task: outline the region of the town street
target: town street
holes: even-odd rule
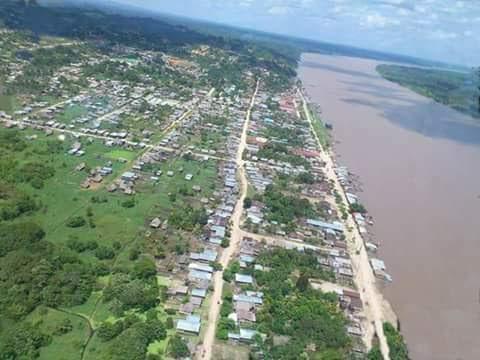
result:
[[[246,196],[248,184],[244,167],[243,153],[246,147],[247,133],[252,109],[254,105],[259,86],[259,82],[257,81],[255,90],[251,99],[249,107],[246,114],[236,158],[237,169],[240,182],[240,193],[231,220],[232,224],[230,242],[229,246],[223,251],[220,259],[220,263],[224,269],[227,267],[239,245],[242,238],[242,232],[240,228],[241,218],[243,207],[243,202]],[[210,308],[208,318],[208,326],[203,341],[202,350],[197,353],[197,359],[211,359],[213,345],[215,341],[215,337],[216,325],[221,306],[223,285],[223,270],[215,273],[213,278],[214,286],[214,290],[210,302]]]

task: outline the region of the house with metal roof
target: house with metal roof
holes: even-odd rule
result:
[[[210,266],[205,264],[197,263],[190,263],[188,267],[192,270],[203,271],[203,272],[212,273],[213,271],[213,267]]]
[[[195,279],[203,280],[207,280],[210,281],[212,276],[212,274],[207,272],[195,270],[196,269],[191,269],[188,276],[190,280]]]
[[[342,223],[336,221],[332,223],[328,223],[320,220],[311,219],[307,219],[306,221],[308,225],[321,228],[324,229],[330,229],[338,232],[342,232],[344,231],[344,227]]]
[[[191,292],[192,297],[197,297],[202,298],[202,299],[206,297],[207,291],[207,289],[201,288],[193,288]]]
[[[179,320],[176,327],[177,331],[181,331],[183,332],[190,333],[199,334],[200,331],[201,321],[200,317],[196,315],[189,315],[183,320]]]
[[[215,261],[217,257],[218,254],[217,251],[213,250],[206,249],[201,253],[191,253],[190,255],[190,259],[195,260],[208,262]]]
[[[242,261],[246,263],[253,263],[255,260],[256,259],[252,256],[243,254],[241,255],[240,256],[240,261]]]
[[[249,275],[241,274],[237,274],[239,273],[235,274],[235,282],[243,284],[253,284],[253,277]]]
[[[255,330],[247,329],[243,329],[241,327],[239,333],[228,333],[228,337],[231,341],[232,340],[247,342],[251,342],[257,333]]]
[[[263,299],[260,297],[252,295],[240,294],[233,296],[233,300],[236,302],[243,302],[252,304],[256,304],[260,305],[263,303]]]

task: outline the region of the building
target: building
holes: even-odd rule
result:
[[[176,327],[177,331],[179,331],[192,334],[196,334],[198,335],[200,331],[201,321],[199,316],[195,315],[189,315],[183,320],[179,320]]]
[[[193,260],[201,261],[206,262],[215,262],[218,254],[217,251],[213,250],[206,249],[201,253],[191,253],[190,255],[190,259]]]
[[[121,180],[133,182],[136,178],[136,174],[133,172],[128,171],[124,173],[123,173],[121,177],[123,179]]]
[[[317,227],[324,229],[328,229],[333,230],[338,232],[342,232],[344,231],[344,227],[342,223],[338,222],[328,223],[320,220],[308,219],[306,220],[307,224],[312,226]]]
[[[157,217],[158,218],[154,218],[150,223],[150,227],[157,229],[161,226],[161,220]]]
[[[189,265],[189,269],[194,270],[210,273],[212,273],[214,269],[210,266],[205,264],[195,263],[190,263]]]
[[[205,298],[207,293],[207,289],[201,288],[194,288],[191,293],[192,297]]]
[[[240,274],[236,273],[238,274],[235,274],[235,282],[242,284],[253,284],[253,277],[249,275]]]

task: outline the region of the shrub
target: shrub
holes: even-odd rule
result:
[[[68,219],[66,224],[68,227],[75,228],[81,227],[85,225],[86,224],[86,220],[83,217],[79,216],[75,216],[77,217],[72,217],[69,219]]]
[[[95,255],[98,259],[102,260],[109,259],[113,259],[115,255],[114,251],[110,247],[104,246],[102,245],[95,250]]]
[[[133,208],[135,206],[136,202],[135,203],[135,198],[131,198],[126,200],[121,203],[121,206],[125,208]]]

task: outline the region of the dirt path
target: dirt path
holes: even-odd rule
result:
[[[380,343],[380,349],[385,360],[390,360],[388,344],[383,329],[383,322],[388,320],[391,321],[385,313],[384,308],[386,302],[376,286],[376,278],[370,265],[368,255],[357,226],[352,216],[348,216],[346,223],[347,228],[352,230],[345,233],[354,272],[354,280],[360,292],[361,298],[364,305],[364,312],[370,324],[373,324]],[[325,170],[327,178],[333,180],[335,188],[341,196],[343,202],[347,205],[346,195],[334,171],[335,165],[329,153],[324,150],[312,124],[312,117],[303,93],[299,90],[302,101],[303,110],[310,125],[311,130],[321,150],[321,159],[326,163]],[[369,349],[371,346],[371,341],[366,344]],[[368,334],[370,329],[366,329]]]
[[[248,184],[244,167],[244,161],[242,157],[245,148],[248,129],[251,113],[259,87],[259,82],[257,82],[256,87],[248,108],[237,152],[236,161],[240,183],[240,195],[237,202],[231,219],[232,225],[230,244],[221,254],[220,262],[225,269],[239,246],[242,237],[242,232],[240,225],[244,198],[246,197]],[[215,333],[218,316],[220,311],[223,285],[223,271],[217,271],[213,277],[214,287],[214,291],[212,295],[208,317],[208,326],[203,341],[202,349],[197,354],[196,358],[208,360],[212,358],[212,350],[215,339]]]
[[[355,292],[356,290],[339,284],[321,280],[314,279],[310,279],[310,283],[312,287],[312,288],[322,290],[320,291],[327,292],[332,292],[339,293],[343,291],[344,290]]]
[[[291,239],[287,239],[280,236],[259,234],[249,232],[244,230],[240,230],[241,237],[247,237],[259,242],[262,242],[268,245],[272,246],[276,246],[286,248],[307,249],[315,251],[327,251],[332,249],[326,247],[318,246],[306,243],[300,240]]]

